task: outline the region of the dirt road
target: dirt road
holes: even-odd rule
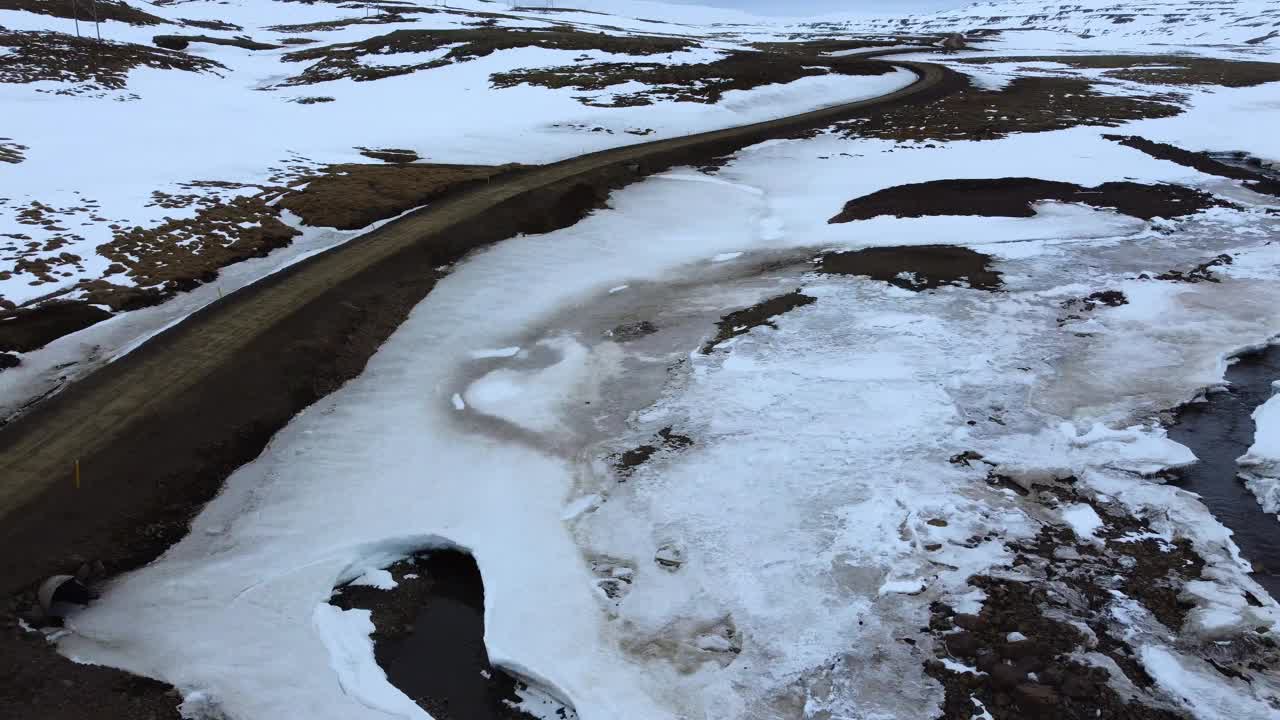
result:
[[[889,95],[757,124],[604,151],[514,173],[458,194],[226,297],[47,401],[0,431],[0,591],[21,592],[51,573],[65,571],[85,560],[102,560],[113,573],[144,564],[181,536],[192,513],[211,497],[231,470],[252,459],[292,416],[360,372],[368,358],[433,286],[442,267],[476,248],[521,233],[545,232],[570,225],[604,202],[611,190],[672,166],[704,162],[770,138],[783,137],[907,103],[926,101],[962,87],[965,81],[944,68],[926,63],[894,62],[919,75],[917,83]]]

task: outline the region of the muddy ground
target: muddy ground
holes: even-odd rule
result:
[[[1201,191],[1170,184],[1145,184],[1125,181],[1104,183],[1095,187],[1086,187],[1071,183],[1030,178],[938,180],[892,187],[849,201],[842,212],[829,220],[833,224],[864,220],[884,215],[913,218],[937,216],[1035,217],[1034,203],[1049,201],[1083,204],[1100,209],[1113,209],[1123,214],[1146,220],[1181,217],[1217,207],[1230,207],[1229,203]]]

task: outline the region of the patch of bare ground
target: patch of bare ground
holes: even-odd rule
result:
[[[816,260],[818,273],[862,276],[885,282],[907,290],[920,291],[937,288],[944,285],[965,285],[974,289],[993,291],[1002,287],[1001,273],[990,268],[992,257],[964,247],[943,245],[930,246],[876,247],[855,251],[825,253]]]
[[[1102,70],[1103,77],[1147,84],[1192,86],[1209,85],[1238,88],[1255,86],[1280,80],[1280,63],[1245,61],[1182,55],[1070,55],[1072,56],[998,57],[968,58],[957,61],[969,64],[982,64],[1020,62],[1043,62],[1061,64],[1075,70]]]
[[[512,706],[520,701],[518,692],[528,688],[521,680],[490,664],[484,642],[484,588],[479,570],[472,556],[454,550],[440,550],[416,555],[387,568],[397,585],[389,590],[350,584],[337,588],[329,603],[344,610],[363,609],[371,611],[375,659],[385,672],[388,680],[432,716],[441,720],[533,720],[531,716]],[[571,709],[564,708],[559,717],[576,718]]]
[[[1089,80],[1065,77],[1019,77],[1002,90],[987,90],[972,86],[928,103],[903,107],[833,125],[832,131],[851,137],[869,137],[906,142],[997,139],[1018,133],[1044,132],[1089,125],[1113,127],[1136,119],[1172,117],[1181,113],[1177,97],[1166,95],[1143,97],[1097,93]]]
[[[9,138],[0,137],[0,162],[5,162],[15,164],[22,162],[25,158],[23,152],[29,149],[28,146],[19,144]]]
[[[390,148],[373,148],[357,147],[361,155],[373,159],[380,160],[387,163],[412,163],[418,161],[420,158],[416,152],[411,150]]]
[[[54,32],[0,32],[0,48],[7,48],[7,52],[0,52],[0,83],[29,83],[41,81],[56,81],[87,84],[82,90],[101,89],[125,89],[128,71],[138,67],[195,72],[214,71],[225,68],[220,63],[188,54],[136,44],[102,41]],[[74,93],[74,88],[55,92]]]
[[[147,25],[168,24],[169,21],[141,10],[119,0],[97,0],[93,3],[83,2],[78,3],[67,0],[0,0],[0,10],[19,10],[61,18],[91,22],[95,18],[104,21],[116,21],[136,25]]]
[[[8,351],[27,352],[37,349],[59,337],[86,328],[111,316],[110,312],[84,303],[55,301],[45,304],[37,309],[21,309],[9,311],[0,311],[0,350]]]
[[[97,252],[112,262],[104,277],[120,274],[128,276],[136,288],[115,286],[105,279],[100,282],[90,281],[82,285],[86,299],[121,310],[156,302],[214,280],[221,268],[254,257],[264,257],[273,250],[286,246],[299,232],[279,220],[279,210],[257,196],[241,196],[223,200],[194,200],[200,208],[193,217],[171,219],[151,228],[137,227],[117,230],[111,241],[97,248]],[[164,203],[175,197],[153,192],[154,204]]]
[[[756,327],[765,326],[777,329],[772,319],[802,307],[815,303],[817,299],[803,293],[798,289],[789,293],[771,298],[750,307],[727,314],[717,323],[718,329],[717,335],[705,344],[701,352],[708,355],[720,344],[730,339],[747,333]]]
[[[214,20],[196,20],[184,18],[180,20],[181,24],[185,26],[200,28],[207,30],[233,32],[243,31],[243,27],[229,22]]]
[[[1216,283],[1220,282],[1213,272],[1214,268],[1234,263],[1230,254],[1222,254],[1186,270],[1173,269],[1155,276],[1155,280],[1191,283],[1209,282]],[[1141,275],[1139,279],[1147,279],[1147,275]]]
[[[883,215],[914,218],[932,216],[1035,217],[1035,203],[1047,201],[1082,204],[1101,209],[1113,209],[1120,213],[1143,219],[1182,217],[1216,207],[1230,207],[1229,203],[1201,191],[1170,184],[1144,184],[1124,181],[1104,183],[1095,187],[1085,187],[1071,183],[1030,178],[938,180],[892,187],[849,201],[841,212],[828,221],[833,224],[869,219]]]
[[[296,24],[285,24],[267,27],[266,30],[284,33],[297,33],[320,32],[339,30],[355,25],[364,25],[405,23],[416,22],[414,18],[404,16],[396,12],[381,12],[377,14],[310,23]]]
[[[1132,646],[1143,636],[1115,623],[1113,613],[1123,607],[1128,616],[1144,613],[1174,634],[1180,631],[1190,607],[1180,599],[1187,582],[1198,579],[1204,564],[1186,538],[1168,542],[1153,535],[1146,521],[1091,500],[1076,491],[1073,478],[1019,485],[993,474],[990,483],[1012,486],[1029,500],[1051,506],[1087,502],[1105,522],[1096,539],[1078,537],[1065,525],[1046,524],[1034,539],[1009,543],[1016,577],[974,576],[969,582],[987,594],[980,615],[959,614],[944,604],[934,604],[928,630],[935,638],[936,659],[926,662],[926,672],[944,685],[943,719],[972,718],[977,698],[996,720],[1032,718],[1098,718],[1171,719],[1184,717],[1159,697]],[[1246,632],[1242,637],[1194,648],[1184,641],[1185,648],[1209,657],[1221,672],[1237,679],[1272,672],[1280,665],[1280,655],[1269,632]],[[964,453],[952,461],[969,464],[983,459],[975,453]],[[944,660],[975,670],[970,673]],[[1123,696],[1115,687],[1131,688]]]
[[[459,30],[399,30],[357,42],[308,48],[283,55],[284,61],[313,63],[299,74],[284,81],[283,85],[304,85],[345,78],[366,81],[407,74],[486,56],[497,51],[525,47],[578,51],[599,50],[631,55],[650,55],[674,52],[696,46],[695,42],[678,38],[606,35],[568,30],[532,30],[492,28]],[[363,57],[405,53],[429,52],[454,45],[441,59],[405,65],[365,65],[360,62]]]
[[[0,641],[5,649],[0,655],[0,673],[5,679],[0,684],[0,707],[4,708],[6,720],[102,720],[119,718],[133,720],[178,720],[182,717],[178,709],[181,699],[176,690],[162,683],[104,666],[76,665],[72,673],[65,667],[69,661],[51,650],[43,633],[25,631],[9,618],[5,618],[0,627]]]
[[[1255,192],[1280,197],[1280,182],[1262,173],[1222,162],[1204,152],[1189,151],[1170,144],[1152,141],[1138,136],[1126,136],[1109,134],[1102,137],[1120,144],[1140,151],[1154,158],[1171,161],[1207,174],[1243,181],[1245,187]]]
[[[884,64],[871,64],[847,58],[817,58],[803,55],[765,52],[733,52],[714,62],[689,64],[633,63],[602,63],[519,70],[491,75],[491,82],[496,89],[525,84],[551,88],[569,88],[589,92],[607,91],[610,87],[634,81],[651,86],[643,91],[617,95],[605,101],[586,96],[576,98],[585,105],[614,107],[647,105],[660,100],[712,103],[718,102],[726,91],[750,89],[761,85],[787,83],[806,77],[834,73],[848,75],[879,75],[892,71]]]
[[[191,43],[202,43],[238,47],[249,50],[261,50],[280,49],[281,45],[258,42],[246,37],[227,38],[203,35],[187,35],[167,34],[153,36],[153,43],[162,48],[179,51],[187,49]]]
[[[1095,292],[1083,298],[1073,298],[1062,302],[1061,306],[1065,314],[1059,318],[1058,323],[1062,325],[1068,322],[1082,320],[1087,316],[1092,314],[1100,308],[1107,307],[1113,308],[1129,304],[1128,297],[1121,291],[1113,290]]]
[[[447,192],[457,190],[517,169],[517,165],[481,166],[414,164],[396,159],[393,164],[349,164],[329,166],[324,173],[311,179],[304,190],[290,192],[280,199],[279,206],[297,214],[306,225],[350,230],[364,227],[376,221],[393,217],[413,208],[424,205]]]
[[[22,322],[9,328],[30,327],[41,342],[6,345],[0,328],[0,349],[30,350],[93,323],[68,320],[71,306],[77,308],[75,318],[105,319],[109,314],[91,305],[106,305],[114,311],[127,311],[160,303],[177,294],[216,280],[222,268],[287,246],[300,232],[280,220],[280,209],[288,209],[310,226],[357,229],[420,206],[449,193],[510,171],[516,166],[451,166],[406,164],[403,154],[398,164],[351,164],[331,166],[292,181],[302,189],[278,186],[264,188],[208,181],[187,184],[194,192],[187,194],[153,193],[152,206],[170,209],[196,209],[192,217],[170,218],[152,227],[112,225],[113,239],[97,247],[97,253],[112,262],[101,277],[84,280],[34,302],[19,311],[9,303],[5,316]],[[64,237],[47,243],[10,244],[19,253],[12,271],[30,273],[36,277],[32,284],[54,283],[71,273],[59,269],[64,263],[79,267],[83,259],[72,254],[48,255]],[[90,201],[83,207],[60,210],[36,203],[19,218],[48,228],[60,215],[95,207]],[[256,192],[226,197],[209,189],[239,192],[248,189]],[[58,299],[70,293],[79,296],[76,303]],[[6,304],[0,297],[0,313]]]
[[[658,431],[652,442],[646,443],[617,454],[613,456],[615,473],[619,476],[619,481],[623,482],[634,473],[635,469],[646,463],[655,455],[662,451],[677,452],[693,445],[695,440],[685,435],[675,433],[670,426]]]

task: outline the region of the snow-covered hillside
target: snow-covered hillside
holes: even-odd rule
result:
[[[913,18],[772,23],[729,11],[607,0],[551,10],[478,0],[437,3],[249,0],[108,4],[103,40],[79,38],[62,2],[0,2],[0,334],[60,300],[88,324],[9,355],[20,363],[0,372],[0,416],[62,387],[224,295],[466,187],[588,152],[753,122],[890,93],[917,81],[906,59],[930,62],[937,92],[746,142],[642,177],[640,168],[589,213],[449,258],[388,269],[391,279],[434,274],[423,298],[371,358],[286,413],[232,463],[217,428],[202,439],[221,492],[202,496],[157,470],[91,481],[163,485],[167,526],[156,529],[143,507],[118,534],[133,543],[97,602],[70,612],[63,627],[13,622],[24,652],[48,639],[75,661],[31,682],[28,718],[54,717],[39,702],[89,692],[77,673],[117,668],[161,681],[128,689],[124,704],[171,720],[451,720],[447,697],[419,695],[394,679],[384,653],[405,636],[460,654],[455,637],[427,636],[412,608],[394,624],[343,597],[436,583],[394,568],[406,558],[447,548],[475,557],[485,660],[536,688],[491,717],[579,717],[585,720],[1280,719],[1280,611],[1271,514],[1253,546],[1227,527],[1236,518],[1174,481],[1197,457],[1170,434],[1179,408],[1219,389],[1236,354],[1280,341],[1280,178],[1280,63],[1268,63],[1280,1],[1046,5],[1013,0]],[[1257,409],[1258,435],[1243,462],[1268,513],[1276,510],[1277,399]],[[928,45],[950,31],[997,28],[960,53]],[[263,355],[311,331],[266,324]],[[898,46],[897,69],[857,58],[859,50]],[[183,417],[200,413],[198,380],[182,400]],[[226,362],[234,373],[258,373],[250,354]],[[116,537],[92,551],[117,560]],[[324,285],[343,302],[348,277]],[[144,458],[146,439],[120,439]]]
[[[1275,0],[1149,0],[1137,2],[1118,2],[1114,0],[1078,0],[1074,2],[1046,2],[1042,0],[997,0],[971,4],[959,9],[906,17],[889,17],[848,23],[843,26],[882,32],[956,32],[980,30],[1049,30],[1083,36],[1111,38],[1118,42],[1139,42],[1175,45],[1247,44],[1280,46],[1280,3]]]
[[[742,14],[694,8],[653,13],[668,19],[643,19],[644,2],[619,17],[592,11],[549,11],[471,0],[440,4],[266,1],[105,4],[100,27],[72,16],[72,5],[48,0],[0,3],[0,314],[17,318],[49,303],[70,303],[49,332],[0,341],[0,352],[19,367],[0,375],[0,417],[135,345],[137,341],[228,292],[353,237],[360,230],[420,206],[442,190],[499,173],[510,165],[546,163],[606,148],[754,122],[887,92],[913,81],[909,72],[860,71],[844,57],[809,61],[788,56],[758,67],[748,41],[689,22],[743,20]],[[168,35],[182,52],[158,47],[156,37]],[[775,40],[784,31],[775,28],[752,36]],[[64,333],[93,325],[91,333]],[[342,203],[356,210],[334,214]]]

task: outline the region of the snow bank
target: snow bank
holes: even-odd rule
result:
[[[1274,386],[1277,394],[1254,411],[1253,418],[1256,428],[1254,442],[1246,454],[1237,459],[1238,465],[1242,468],[1246,483],[1266,512],[1280,515],[1280,380]]]

